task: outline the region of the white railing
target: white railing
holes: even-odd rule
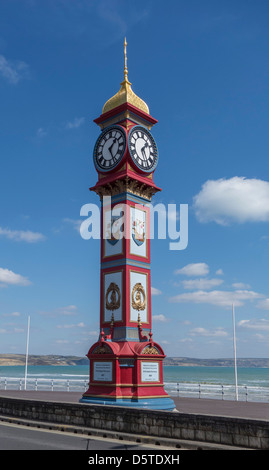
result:
[[[166,383],[165,386],[167,393],[172,396],[183,397],[206,398],[211,398],[225,400],[235,400],[235,385],[210,384],[206,383],[201,384],[197,383]],[[269,387],[242,386],[237,386],[238,392],[238,400],[241,401],[264,402],[269,402]]]
[[[165,389],[169,395],[180,397],[211,398],[225,400],[235,400],[235,385],[210,384],[206,383],[201,384],[197,383],[189,383],[177,382],[179,383],[165,382]],[[85,392],[88,388],[88,379],[74,379],[42,378],[43,377],[35,378],[27,378],[27,390],[44,391],[78,391]],[[264,402],[269,402],[269,387],[238,386],[238,399],[241,401]],[[24,379],[12,377],[0,377],[0,392],[3,390],[24,390]]]
[[[33,378],[27,378],[27,382],[26,387],[27,390],[44,391],[48,390],[51,391],[81,391],[85,392],[88,388],[88,380],[80,379],[73,379]],[[23,378],[7,377],[0,377],[0,390],[23,390],[25,387],[25,383]]]

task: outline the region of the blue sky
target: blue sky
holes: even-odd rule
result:
[[[159,163],[153,179],[164,190],[155,196],[154,203],[189,204],[189,244],[184,251],[169,251],[169,240],[152,240],[153,338],[162,345],[169,356],[211,357],[233,357],[231,304],[235,304],[238,357],[269,357],[269,297],[268,274],[269,236],[269,175],[268,171],[269,65],[269,5],[267,0],[166,0],[97,0],[2,0],[0,4],[0,208],[0,353],[24,353],[26,345],[27,315],[31,316],[30,354],[71,354],[84,356],[99,334],[99,240],[82,240],[78,230],[81,205],[88,203],[99,203],[99,198],[87,190],[98,180],[91,157],[100,130],[92,121],[101,114],[103,104],[118,91],[123,77],[123,40],[127,36],[129,78],[135,93],[147,102],[151,115],[160,121],[152,130],[159,149]]]

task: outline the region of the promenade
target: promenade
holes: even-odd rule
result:
[[[204,399],[180,397],[172,397],[179,413],[196,414],[214,416],[220,416],[241,418],[261,420],[265,420],[269,422],[269,403],[232,401],[228,400]],[[4,390],[0,390],[0,397],[5,397],[25,399],[47,401],[71,403],[78,403],[82,395],[82,392],[50,391],[44,391]],[[89,406],[86,404],[82,404],[82,406]]]
[[[12,423],[22,424],[26,420],[28,425],[44,426],[49,429],[57,429],[61,431],[68,429],[74,432],[99,435],[128,436],[133,440],[135,435],[141,443],[143,439],[164,442],[168,445],[188,446],[218,448],[223,447],[261,449],[269,450],[269,403],[246,402],[198,398],[174,397],[176,408],[175,412],[152,410],[110,405],[99,405],[79,403],[81,392],[60,391],[8,390],[0,390],[0,417],[1,421],[11,420]]]

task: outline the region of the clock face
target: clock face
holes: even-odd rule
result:
[[[126,136],[124,130],[118,126],[114,126],[104,130],[97,140],[94,150],[94,163],[98,170],[103,171],[108,171],[114,168],[121,160],[125,152],[126,146]]]
[[[156,168],[158,160],[158,156],[157,147],[155,142],[150,132],[145,128],[141,126],[134,126],[130,131],[128,143],[129,149],[130,154],[134,162],[138,168],[145,172],[152,172]]]

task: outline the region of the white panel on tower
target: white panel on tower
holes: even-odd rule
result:
[[[124,230],[124,214],[119,206],[119,209],[114,213],[110,210],[104,210],[103,215],[103,235],[104,257],[112,256],[124,253],[123,252],[123,241],[122,230]]]
[[[122,271],[118,271],[116,272],[112,272],[104,274],[103,287],[103,303],[104,321],[109,322],[111,321],[111,317],[113,312],[115,322],[116,321],[122,321]]]
[[[146,237],[147,233],[146,220],[146,211],[139,209],[135,207],[131,207],[130,210],[130,253],[137,256],[146,257],[147,255],[147,242]]]
[[[148,274],[134,271],[130,271],[130,321],[137,322],[138,317],[138,313],[142,323],[148,323]]]

